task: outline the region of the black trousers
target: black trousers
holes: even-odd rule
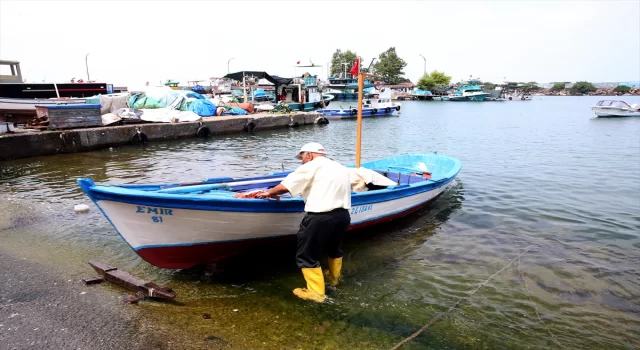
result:
[[[297,247],[296,262],[299,268],[313,268],[320,267],[319,260],[324,252],[331,258],[338,258],[343,256],[342,247],[343,237],[351,222],[350,214],[347,209],[335,209],[329,212],[319,213],[307,213],[300,224],[300,228],[297,234]]]

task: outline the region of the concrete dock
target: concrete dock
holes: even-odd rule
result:
[[[200,122],[169,123],[149,123],[54,131],[40,131],[0,134],[0,161],[27,157],[65,153],[82,152],[129,144],[135,144],[144,141],[149,142],[201,136],[248,132],[258,132],[262,130],[300,126],[328,122],[319,114],[311,112],[308,113],[282,114],[256,114],[240,116],[203,117]]]

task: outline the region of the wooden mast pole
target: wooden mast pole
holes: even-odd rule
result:
[[[363,95],[364,81],[365,77],[370,77],[383,78],[380,76],[375,74],[363,73],[361,70],[361,60],[362,59],[358,58],[358,104],[357,123],[356,146],[356,168],[359,168],[361,163],[361,151],[362,129],[362,119],[363,99]]]
[[[356,168],[360,168],[361,158],[361,151],[362,129],[362,120],[363,96],[364,74],[360,70],[360,63],[358,60],[358,101],[357,124],[356,147]],[[360,60],[360,58],[357,59]]]

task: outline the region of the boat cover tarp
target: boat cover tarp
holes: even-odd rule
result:
[[[237,107],[241,108],[246,111],[250,113],[253,113],[254,111],[254,104],[250,102],[244,103],[240,103],[231,102],[227,103],[223,103],[227,108],[232,107]]]
[[[147,91],[133,93],[128,100],[129,107],[136,109],[152,109],[165,108],[182,111],[191,111],[201,116],[210,116],[215,115],[216,108],[215,104],[199,93],[187,90],[174,90],[167,87],[148,89]]]
[[[128,102],[128,95],[124,94],[125,95],[114,96],[104,95],[100,96],[101,111],[101,115],[102,114],[112,113],[120,109],[129,107]]]
[[[144,112],[142,110],[138,110],[130,108],[121,108],[111,113],[125,120],[140,120],[140,118]]]
[[[246,115],[249,113],[243,109],[239,107],[231,107],[225,112],[221,114],[224,115]]]
[[[129,98],[128,94],[107,95],[97,94],[99,95],[92,96],[86,99],[85,104],[101,104],[101,115],[113,112],[121,108],[125,108],[129,107],[128,102]]]
[[[189,104],[187,110],[195,113],[200,116],[212,116],[216,114],[216,105],[208,99],[195,99]]]
[[[103,114],[101,117],[103,126],[105,126],[115,124],[121,121],[121,118],[112,113],[106,113],[108,114]]]
[[[276,85],[286,85],[290,84],[293,80],[292,78],[284,78],[276,76],[272,76],[265,72],[257,71],[239,71],[241,72],[230,73],[223,77],[226,78],[242,82],[244,76],[248,77],[252,76],[261,79],[265,79],[270,82]]]
[[[138,109],[143,109],[162,108],[167,106],[162,104],[157,100],[143,93],[138,94],[134,94],[129,98],[128,103],[131,108]]]
[[[85,103],[88,104],[100,104],[100,97],[103,95],[99,94],[97,95],[86,98]]]
[[[166,108],[161,108],[159,109],[148,109],[142,111],[141,120],[152,122],[172,123],[183,122],[191,122],[201,120],[201,117],[195,113],[190,111],[184,111],[174,110]]]

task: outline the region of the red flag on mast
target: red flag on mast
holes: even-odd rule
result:
[[[300,64],[300,61],[297,61],[297,64]]]
[[[356,76],[358,74],[359,70],[359,63],[360,59],[358,57],[355,62],[353,66],[349,72],[351,75]]]

